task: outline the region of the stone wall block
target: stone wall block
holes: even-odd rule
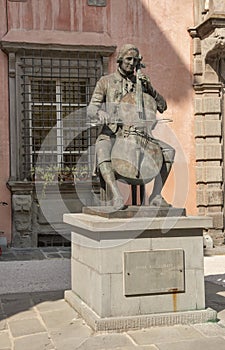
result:
[[[195,120],[195,136],[198,137],[217,137],[215,136],[221,137],[222,133],[221,134],[222,128],[221,121],[219,120],[208,120],[199,116],[197,116]]]
[[[201,53],[201,40],[198,38],[194,38],[193,41],[193,54],[196,55],[200,55]]]
[[[201,205],[202,206],[206,206],[207,204],[206,192],[205,191],[201,189],[197,189],[196,196],[196,202],[197,206]]]
[[[206,182],[222,182],[222,167],[207,167],[206,165],[205,170],[205,178]]]
[[[208,114],[221,113],[221,99],[218,97],[208,97],[208,96],[203,98],[201,97],[196,97],[195,100],[195,113],[196,115],[201,114]]]
[[[208,208],[208,213],[207,215],[211,217],[213,220],[213,228],[216,229],[223,229],[224,224],[224,220],[223,213],[221,212],[210,212],[210,208]]]
[[[217,188],[212,188],[205,190],[201,188],[198,188],[197,191],[196,196],[196,200],[197,206],[218,206],[223,205],[223,193],[221,189],[218,190]]]
[[[194,126],[195,128],[195,136],[198,137],[204,137],[204,125],[203,121],[201,117],[197,116],[195,120]]]
[[[216,246],[220,246],[220,245],[224,244],[224,234],[223,230],[219,229],[218,230],[214,229],[209,229],[207,233],[211,236],[213,240],[213,244]]]
[[[198,85],[202,83],[202,75],[200,74],[194,74],[193,77],[193,84],[197,84]]]
[[[204,136],[221,136],[222,127],[221,122],[220,120],[206,120],[204,124]]]
[[[196,144],[196,160],[200,160],[205,159],[204,154],[204,145],[202,144]]]
[[[206,193],[207,205],[223,205],[223,191],[221,189],[217,189],[209,188],[211,189],[207,189]]]
[[[18,195],[14,194],[12,200],[13,208],[15,212],[30,212],[32,203],[31,195]]]
[[[199,183],[218,182],[222,182],[222,167],[220,166],[197,166],[196,169],[196,182]]]
[[[202,114],[203,109],[202,102],[202,98],[196,97],[195,100],[194,108],[195,112],[196,115],[201,114]]]
[[[197,144],[196,147],[196,159],[199,160],[209,160],[218,159],[222,159],[222,148],[220,144],[207,144],[203,145],[201,144]]]
[[[205,176],[204,167],[200,166],[197,166],[196,169],[196,183],[200,183],[205,181]]]
[[[194,64],[193,68],[194,74],[202,74],[203,72],[203,70],[202,59],[198,57],[195,57],[194,60]]]
[[[203,102],[202,105],[203,109],[202,112],[205,113],[220,113],[221,111],[221,99],[218,97],[205,97],[202,102]]]
[[[208,209],[204,206],[199,206],[198,209],[198,215],[202,216],[206,216],[207,214],[206,213],[206,209]]]

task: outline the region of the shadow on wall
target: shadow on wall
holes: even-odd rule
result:
[[[144,57],[143,61],[147,66],[143,71],[150,76],[153,85],[165,98],[173,101],[178,104],[183,102],[192,91],[192,75],[189,69],[189,62],[192,60],[190,47],[191,43],[191,39],[187,30],[192,24],[192,8],[188,2],[179,7],[169,5],[164,3],[157,7],[157,19],[154,19],[150,10],[159,3],[155,0],[150,2],[145,0],[138,1],[132,0],[123,3],[123,7],[117,19],[112,19],[111,28],[115,27],[115,33],[112,31],[115,40],[118,36],[118,41],[123,44],[127,42],[131,42],[138,45],[141,53]],[[124,14],[129,20],[123,24],[123,31],[116,29],[116,20],[120,23]],[[112,14],[117,12],[113,7],[120,4],[116,1],[111,6]],[[128,34],[124,40],[124,33]],[[185,57],[188,57],[186,64]]]

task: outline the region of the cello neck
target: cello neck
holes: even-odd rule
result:
[[[137,78],[136,85],[136,100],[137,112],[140,119],[145,119],[143,104],[143,96],[142,83],[140,79],[141,73],[141,64],[140,60],[136,68],[136,80]]]

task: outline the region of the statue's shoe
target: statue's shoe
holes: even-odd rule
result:
[[[172,205],[167,202],[161,195],[156,195],[152,200],[150,196],[149,204],[150,206],[161,207],[172,207]]]
[[[113,199],[113,208],[116,210],[122,210],[126,208],[125,203],[124,205],[124,201],[122,197],[117,197]]]

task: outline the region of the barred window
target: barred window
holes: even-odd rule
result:
[[[89,128],[87,124],[86,113],[86,107],[89,101],[97,81],[102,74],[102,65],[101,58],[97,54],[85,53],[76,54],[70,53],[66,54],[58,53],[59,57],[42,52],[27,53],[22,55],[19,62],[20,70],[21,102],[22,107],[21,112],[21,129],[22,139],[21,156],[22,160],[21,165],[22,178],[28,178],[33,168],[39,167],[46,168],[50,166],[60,169],[71,169],[75,167],[80,159],[87,167],[89,172],[91,172],[93,154],[90,154],[91,147],[95,142],[98,132],[96,128]]]

